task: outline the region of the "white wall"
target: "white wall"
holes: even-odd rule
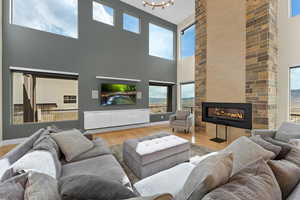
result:
[[[195,16],[193,13],[191,16],[186,19],[181,23],[178,26],[178,36],[177,40],[178,42],[178,46],[177,53],[178,57],[177,62],[178,60],[177,69],[177,108],[180,109],[181,101],[181,92],[180,85],[181,83],[194,82],[195,78],[195,56],[191,56],[183,59],[181,59],[181,30],[185,28],[191,24],[195,22]]]
[[[2,3],[3,1],[1,0],[0,3],[0,141],[2,141],[2,135],[3,133],[2,134],[3,129],[2,131],[3,126],[2,115]]]
[[[280,125],[283,121],[287,121],[289,118],[289,68],[295,66],[300,66],[300,16],[290,17],[290,7],[289,0],[285,0],[283,1],[279,1],[279,21],[278,19],[279,27],[279,59],[278,82],[278,125]]]

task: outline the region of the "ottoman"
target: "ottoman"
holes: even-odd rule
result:
[[[179,137],[165,133],[161,133],[150,136],[147,136],[142,138],[136,139],[131,139],[124,142],[123,149],[123,159],[125,163],[134,173],[138,178],[142,179],[167,169],[184,162],[189,161],[190,155],[190,145],[189,141]]]

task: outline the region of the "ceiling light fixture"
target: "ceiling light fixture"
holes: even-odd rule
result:
[[[174,0],[167,0],[156,2],[153,1],[155,0],[143,0],[143,4],[146,8],[146,6],[152,7],[153,11],[156,7],[161,8],[163,9],[172,5],[174,5]]]

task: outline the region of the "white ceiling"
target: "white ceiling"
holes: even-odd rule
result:
[[[195,0],[175,0],[175,4],[174,5],[164,9],[159,8],[155,8],[153,11],[151,7],[144,7],[142,1],[143,0],[121,0],[121,1],[131,5],[163,19],[178,25],[179,24],[184,21],[187,17],[191,16],[195,11]],[[154,0],[157,1],[159,0]]]

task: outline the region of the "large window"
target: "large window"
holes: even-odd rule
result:
[[[298,0],[290,0],[291,2],[291,15],[292,17],[300,15],[300,1]]]
[[[171,60],[173,60],[174,56],[174,51],[173,47],[174,39],[173,31],[166,29],[156,25],[150,23],[149,26],[149,55],[163,58]]]
[[[13,113],[12,120],[13,124],[33,123],[40,122],[49,122],[71,120],[78,120],[78,105],[77,101],[78,93],[78,82],[77,77],[63,77],[59,75],[39,74],[16,71],[12,73],[13,95]]]
[[[140,33],[140,19],[131,15],[124,13],[123,16],[123,29],[134,33]]]
[[[114,26],[114,9],[108,6],[98,3],[94,1],[93,4],[93,19],[100,22],[113,26]]]
[[[195,86],[195,84],[193,83],[184,83],[186,84],[181,84],[181,109],[186,110],[192,110],[194,106]]]
[[[181,57],[184,58],[192,56],[196,55],[195,54],[195,25],[193,25],[189,27],[181,32]]]
[[[300,123],[300,67],[292,67],[294,68],[290,68],[290,120]]]
[[[13,24],[39,30],[70,37],[78,38],[78,4],[77,0],[11,0],[11,21]]]
[[[151,113],[151,114],[164,113],[168,112],[172,112],[172,87],[170,86],[164,85],[160,85],[150,84],[149,89],[149,106]]]

